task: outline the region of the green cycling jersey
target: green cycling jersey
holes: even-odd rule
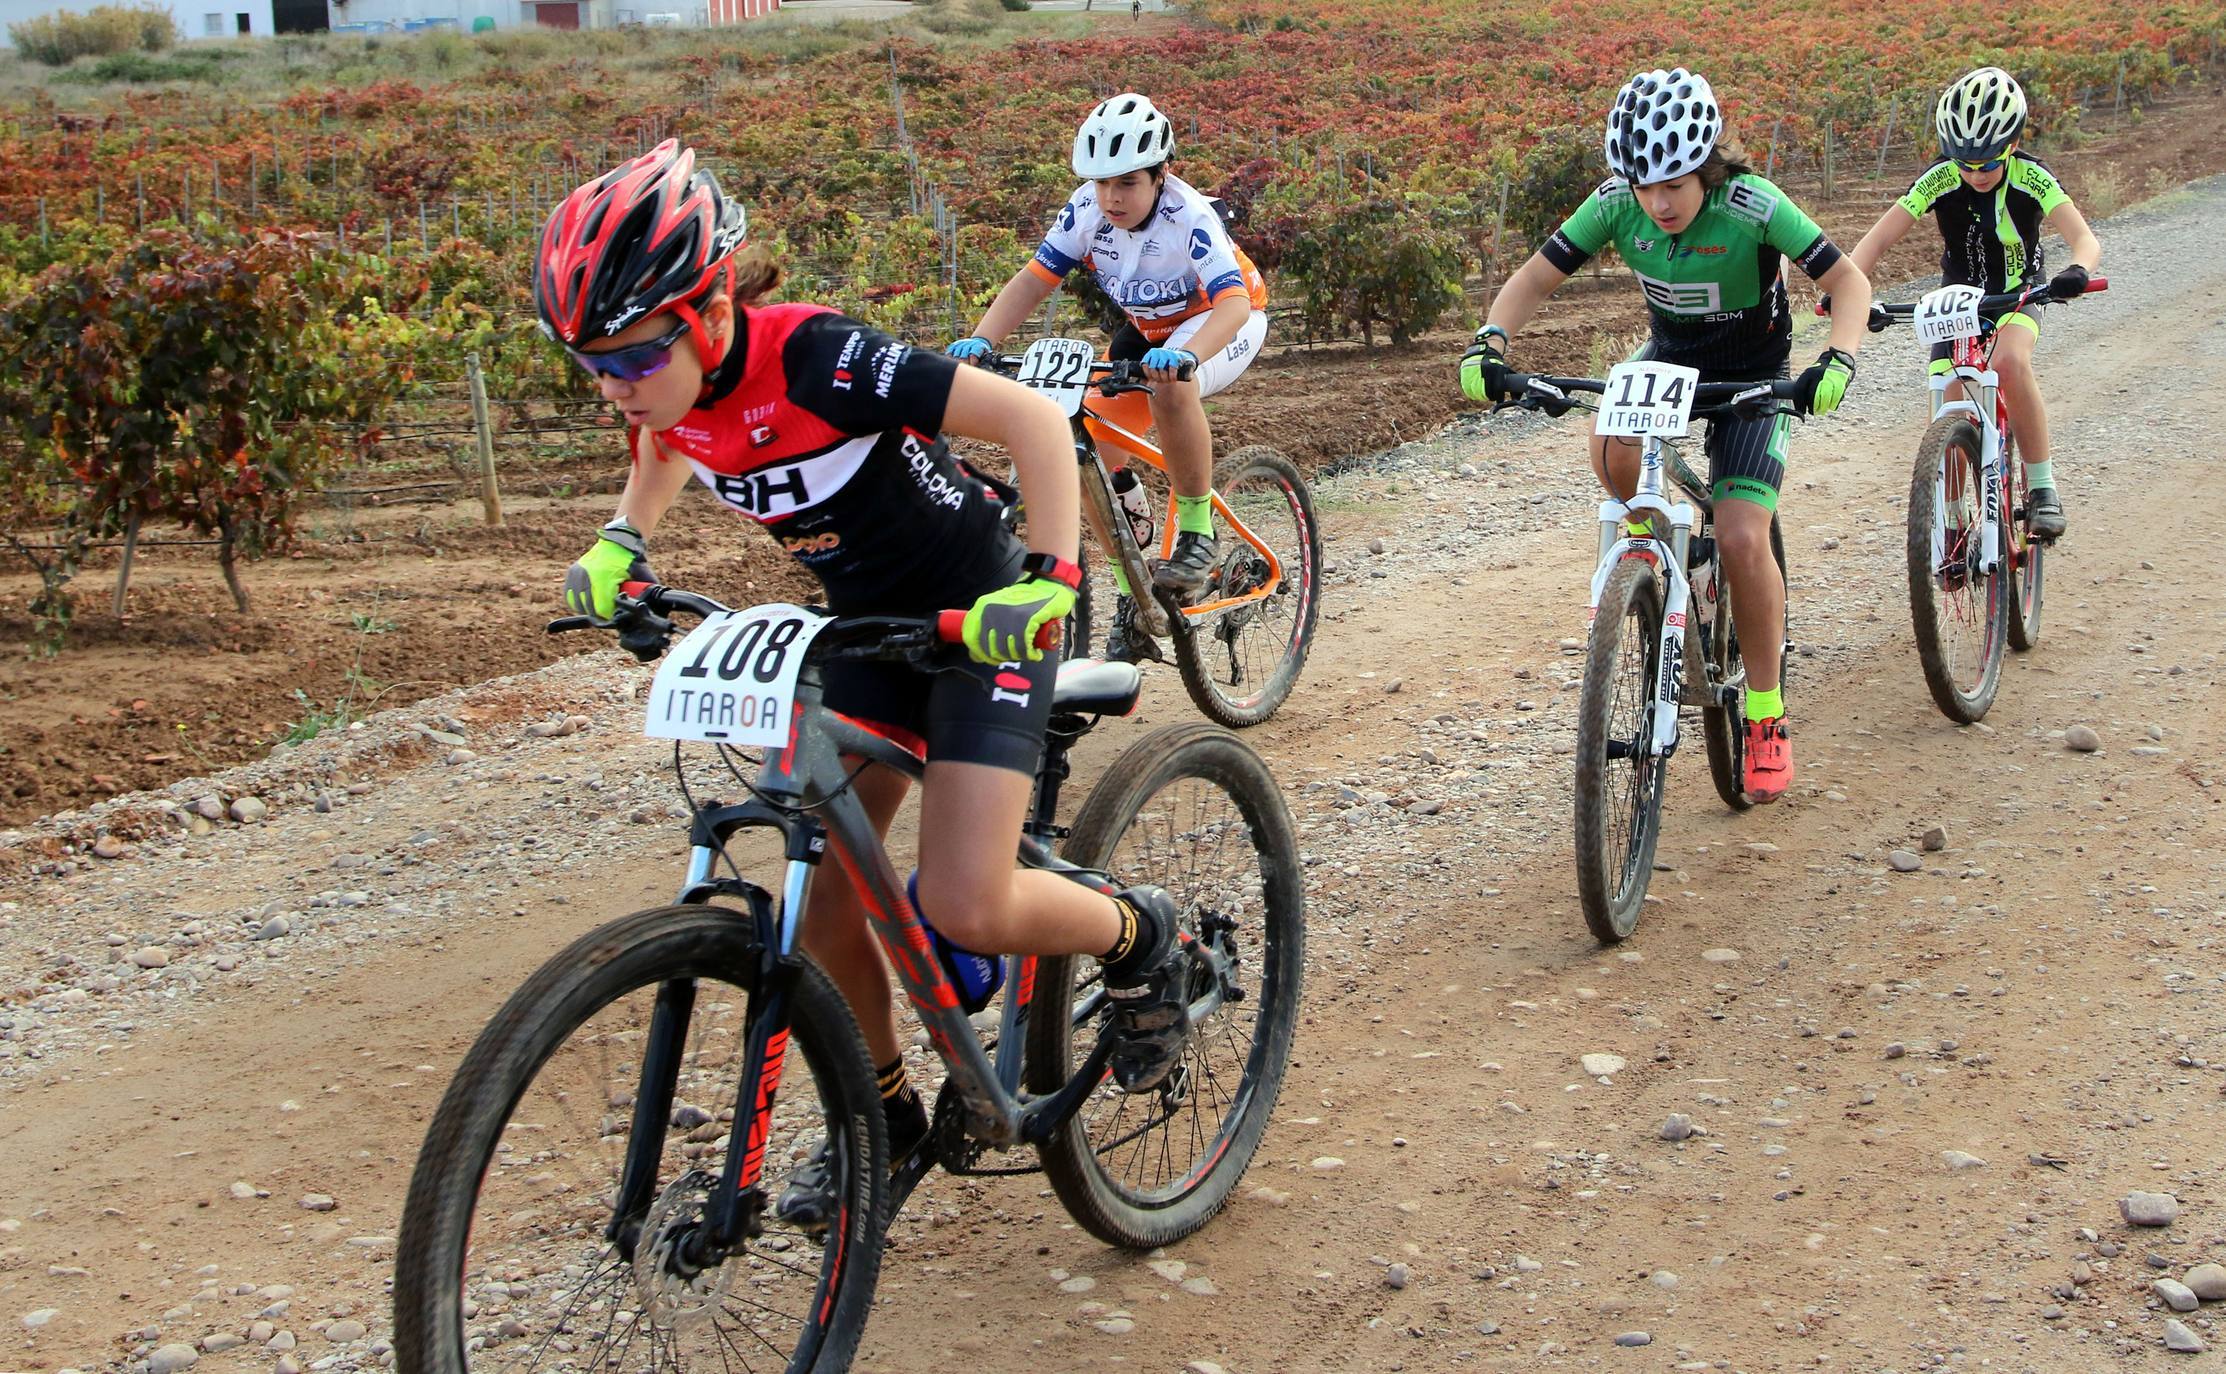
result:
[[[1785,192],[1760,176],[1742,172],[1707,194],[1700,212],[1678,235],[1663,232],[1640,205],[1629,183],[1618,177],[1602,183],[1540,250],[1559,271],[1572,273],[1610,244],[1637,276],[1648,300],[1652,324],[1652,356],[1660,361],[1696,367],[1711,378],[1744,379],[1778,375],[1790,353],[1791,317],[1779,269],[1783,259],[1793,259],[1811,279],[1820,278],[1841,260],[1841,251]]]

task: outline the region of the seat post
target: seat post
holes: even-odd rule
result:
[[[1034,802],[1023,831],[1048,847],[1064,836],[1065,830],[1056,823],[1058,803],[1063,783],[1071,774],[1069,752],[1076,741],[1088,730],[1091,722],[1071,713],[1058,713],[1053,716],[1046,729],[1044,749],[1037,772]]]

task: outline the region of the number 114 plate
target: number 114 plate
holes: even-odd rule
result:
[[[1595,435],[1621,437],[1681,437],[1687,434],[1699,376],[1696,368],[1653,362],[1626,362],[1611,367],[1595,424]]]
[[[644,733],[653,738],[765,747],[787,746],[798,676],[810,642],[831,620],[795,604],[773,603],[707,617],[664,657],[653,678]]]

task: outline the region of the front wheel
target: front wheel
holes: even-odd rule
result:
[[[644,911],[598,928],[543,966],[503,1006],[463,1060],[429,1128],[404,1205],[393,1293],[397,1367],[406,1374],[475,1370],[726,1371],[736,1367],[801,1372],[847,1368],[868,1316],[880,1262],[887,1167],[886,1128],[865,1044],[843,999],[818,967],[805,962],[790,985],[784,1054],[762,1124],[762,1174],[744,1201],[761,1208],[741,1247],[709,1258],[691,1248],[726,1161],[762,958],[749,916],[719,907],[680,906]],[[823,1223],[785,1222],[773,1200],[808,1161]]]
[[[1064,852],[1069,862],[1106,872],[1117,885],[1151,883],[1167,889],[1181,912],[1182,931],[1207,955],[1194,974],[1193,1006],[1220,987],[1221,1004],[1195,1028],[1183,1059],[1157,1089],[1128,1095],[1106,1078],[1040,1151],[1046,1174],[1065,1208],[1086,1231],[1110,1244],[1139,1249],[1169,1244],[1201,1228],[1221,1207],[1244,1173],[1274,1110],[1295,1030],[1303,975],[1304,891],[1295,831],[1280,789],[1260,756],[1225,730],[1194,721],[1161,729],[1136,742],[1113,763],[1081,809]],[[1058,1091],[1090,1051],[1103,998],[1097,961],[1071,956],[1040,959],[1025,1058],[1028,1088],[1039,1095]]]
[[[1650,562],[1626,557],[1609,576],[1593,620],[1580,697],[1575,763],[1574,841],[1580,903],[1588,927],[1598,940],[1609,945],[1627,938],[1635,928],[1649,879],[1656,846],[1667,759],[1652,753],[1662,622],[1659,588]]]
[[[1952,720],[1969,725],[1983,718],[1996,695],[2009,619],[2009,568],[1983,542],[1982,431],[1967,416],[1952,414],[1937,418],[1925,432],[1912,473],[1908,514],[1906,558],[1913,626],[1922,670],[1936,706]],[[1996,568],[1990,573],[1982,568],[1990,553],[1995,556]]]
[[[1310,648],[1319,608],[1320,536],[1309,490],[1294,464],[1273,448],[1251,445],[1232,454],[1218,467],[1214,486],[1238,523],[1219,530],[1221,557],[1193,606],[1176,612],[1173,639],[1178,669],[1191,698],[1207,718],[1236,729],[1265,721],[1289,696]]]

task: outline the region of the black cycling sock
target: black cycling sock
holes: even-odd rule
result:
[[[1158,928],[1153,914],[1123,897],[1117,896],[1112,899],[1123,924],[1119,937],[1100,957],[1109,978],[1135,973],[1135,967],[1158,943]]]
[[[919,1097],[917,1090],[910,1082],[906,1065],[901,1056],[889,1064],[876,1070],[877,1082],[885,1107],[892,1110],[908,1104],[917,1104]]]

